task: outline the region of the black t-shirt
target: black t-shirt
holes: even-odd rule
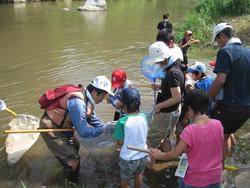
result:
[[[165,20],[164,20],[160,22],[159,22],[157,26],[157,29],[161,31],[165,29],[169,32],[167,33],[171,33],[172,31],[172,25],[169,21]]]
[[[162,80],[161,85],[161,93],[158,93],[157,100],[157,104],[166,100],[172,97],[172,95],[170,89],[171,88],[178,87],[179,85],[181,89],[181,93],[183,93],[184,89],[184,84],[185,82],[184,75],[179,64],[180,63],[175,63],[166,69],[166,75],[164,79]],[[162,112],[170,112],[174,111],[178,108],[179,104],[179,103],[169,107],[159,110]]]
[[[232,43],[220,49],[217,53],[216,65],[214,69],[214,73],[223,73],[227,74],[227,78],[225,83],[223,87],[224,91],[224,95],[223,98],[222,103],[230,105],[239,106],[250,106],[250,49],[244,47],[238,43]]]

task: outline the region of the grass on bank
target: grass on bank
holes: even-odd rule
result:
[[[250,14],[250,0],[198,0],[196,5],[192,11],[186,15],[184,22],[176,28],[177,33],[176,34],[176,40],[179,41],[183,38],[184,31],[188,30],[192,30],[194,38],[200,40],[200,46],[208,46],[211,39],[212,31],[212,26],[216,23],[220,21],[219,19],[223,16],[239,16],[245,14]]]

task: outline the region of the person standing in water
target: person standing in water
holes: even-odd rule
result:
[[[157,84],[151,84],[153,90],[159,91],[157,96],[155,108],[155,114],[153,118],[152,124],[149,130],[148,137],[148,143],[149,147],[160,147],[164,150],[167,150],[169,147],[168,139],[173,131],[179,117],[179,108],[184,90],[184,73],[182,69],[184,65],[178,60],[174,61],[171,57],[171,53],[170,50],[164,42],[159,41],[154,43],[149,46],[149,53],[148,58],[143,58],[156,66],[158,66],[166,73],[164,79],[163,77],[161,81],[161,85]],[[160,143],[162,140],[167,141],[167,142]]]
[[[173,31],[172,23],[169,21],[169,15],[168,13],[163,15],[163,20],[159,22],[157,26],[158,32],[159,33],[164,33],[164,32],[168,34],[171,34]]]
[[[193,33],[191,33],[193,32],[189,30],[184,33],[184,38],[179,42],[179,46],[182,50],[184,58],[184,64],[188,65],[188,59],[187,52],[190,47],[195,43],[198,43],[199,41],[200,40],[196,40],[192,38]]]

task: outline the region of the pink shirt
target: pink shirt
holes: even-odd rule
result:
[[[223,128],[221,122],[217,120],[211,119],[207,125],[200,125],[192,124],[186,127],[182,132],[180,137],[187,145],[187,149],[186,151],[188,159],[188,169],[184,178],[184,181],[187,185],[200,187],[221,182],[221,177],[223,169],[222,165],[223,151],[224,137]]]

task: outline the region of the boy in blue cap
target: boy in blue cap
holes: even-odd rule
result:
[[[214,80],[215,79],[210,76],[206,76],[206,71],[207,73],[206,67],[203,63],[199,62],[195,62],[193,65],[188,68],[188,72],[191,73],[192,73],[192,79],[196,82],[194,86],[196,89],[200,89],[206,92],[209,90]]]

